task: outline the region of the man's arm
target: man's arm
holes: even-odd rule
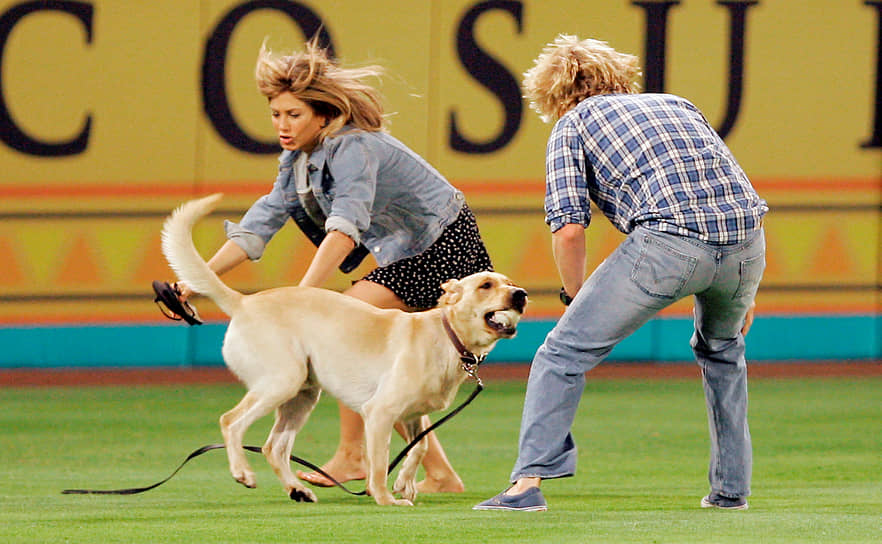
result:
[[[571,297],[575,297],[585,278],[586,270],[585,229],[581,224],[569,223],[552,234],[552,246],[554,258],[566,293]]]

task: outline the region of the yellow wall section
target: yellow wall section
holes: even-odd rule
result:
[[[57,142],[78,134],[87,115],[93,119],[87,151],[65,158],[36,158],[0,144],[0,323],[71,321],[147,321],[160,319],[150,301],[149,280],[171,277],[159,251],[158,235],[165,213],[190,196],[216,191],[227,193],[221,211],[198,228],[197,244],[206,256],[222,243],[221,219],[236,219],[275,179],[276,157],[239,152],[218,136],[203,110],[199,79],[205,40],[225,14],[243,1],[94,2],[91,44],[78,20],[55,11],[28,15],[12,30],[2,55],[2,97],[15,123],[33,137]],[[738,123],[726,140],[773,209],[766,221],[769,252],[766,278],[758,302],[766,311],[809,314],[878,313],[879,304],[882,149],[862,148],[872,129],[878,23],[875,10],[859,2],[763,0],[748,10],[744,93]],[[423,155],[466,192],[497,267],[531,291],[530,316],[557,316],[557,278],[542,213],[544,148],[549,129],[525,104],[519,132],[502,150],[482,155],[460,153],[448,147],[449,117],[455,112],[462,132],[477,141],[498,134],[505,116],[499,100],[466,71],[457,55],[456,38],[464,13],[480,3],[470,0],[421,2],[338,0],[334,2],[302,2],[323,19],[345,64],[382,63],[388,72],[381,85],[391,117],[390,131]],[[561,32],[600,38],[623,50],[643,56],[645,13],[629,1],[524,0],[521,29],[510,12],[496,9],[477,20],[476,43],[519,80],[545,43]],[[666,90],[691,98],[716,127],[724,114],[727,88],[728,11],[715,2],[684,1],[669,11]],[[265,100],[256,92],[252,76],[255,56],[264,37],[273,50],[295,49],[305,38],[294,23],[273,10],[262,10],[246,18],[231,36],[226,88],[234,116],[249,136],[273,141]],[[243,291],[296,283],[314,250],[291,225],[274,240],[262,262],[245,265],[226,278]],[[597,265],[622,238],[598,215],[589,230],[589,265]],[[688,300],[669,310],[674,314],[689,313]],[[0,14],[21,3],[2,0]],[[350,279],[339,275],[332,287],[343,288]],[[201,305],[204,314],[219,317],[209,304]]]

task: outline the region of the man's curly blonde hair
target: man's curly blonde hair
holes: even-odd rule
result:
[[[255,70],[256,83],[259,91],[270,100],[287,91],[312,107],[317,114],[327,117],[330,123],[319,132],[320,142],[348,123],[366,131],[383,131],[385,122],[381,95],[375,88],[363,81],[369,77],[379,77],[384,72],[381,66],[369,66],[358,68],[342,68],[328,56],[327,50],[320,47],[315,38],[306,43],[304,51],[286,55],[276,55],[267,48],[266,42],[261,46]]]
[[[618,52],[605,42],[592,39],[579,40],[576,36],[562,34],[544,48],[532,68],[525,72],[523,83],[524,95],[530,102],[531,108],[538,112],[543,121],[550,122],[558,119],[584,99],[601,94],[624,93],[636,93],[641,90],[637,80],[641,73],[639,59],[635,56]]]

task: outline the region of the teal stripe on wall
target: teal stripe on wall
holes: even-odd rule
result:
[[[767,361],[859,359],[882,359],[882,316],[797,316],[763,317],[756,320],[747,338],[747,355],[749,359]],[[693,321],[688,318],[657,318],[649,322],[614,348],[608,361],[656,361],[673,362],[694,360],[689,343],[693,332]],[[554,323],[549,321],[523,321],[519,327],[519,334],[513,341],[500,341],[488,360],[503,361],[529,361]]]
[[[0,328],[0,368],[130,367],[171,366],[222,366],[221,347],[226,323],[210,323],[196,327],[188,327],[180,324],[144,325],[43,326]],[[882,359],[882,317],[872,316],[763,317],[757,320],[747,338],[748,359],[767,361],[860,359]],[[656,318],[613,349],[608,361],[652,361],[675,362],[693,360],[689,342],[692,332],[692,321],[685,318]],[[523,320],[516,338],[499,342],[487,362],[529,362],[554,322]]]

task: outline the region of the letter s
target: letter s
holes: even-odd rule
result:
[[[506,0],[487,0],[472,7],[462,18],[457,34],[457,49],[461,62],[468,72],[480,83],[498,97],[505,111],[505,121],[502,129],[498,135],[486,141],[480,142],[469,140],[462,135],[458,127],[456,111],[450,111],[450,128],[449,145],[456,151],[473,154],[487,154],[501,149],[511,141],[518,131],[523,113],[523,104],[519,84],[513,75],[499,62],[490,55],[479,48],[474,39],[474,27],[480,16],[486,12],[499,9],[509,12],[516,20],[519,34],[522,30],[523,2]]]

